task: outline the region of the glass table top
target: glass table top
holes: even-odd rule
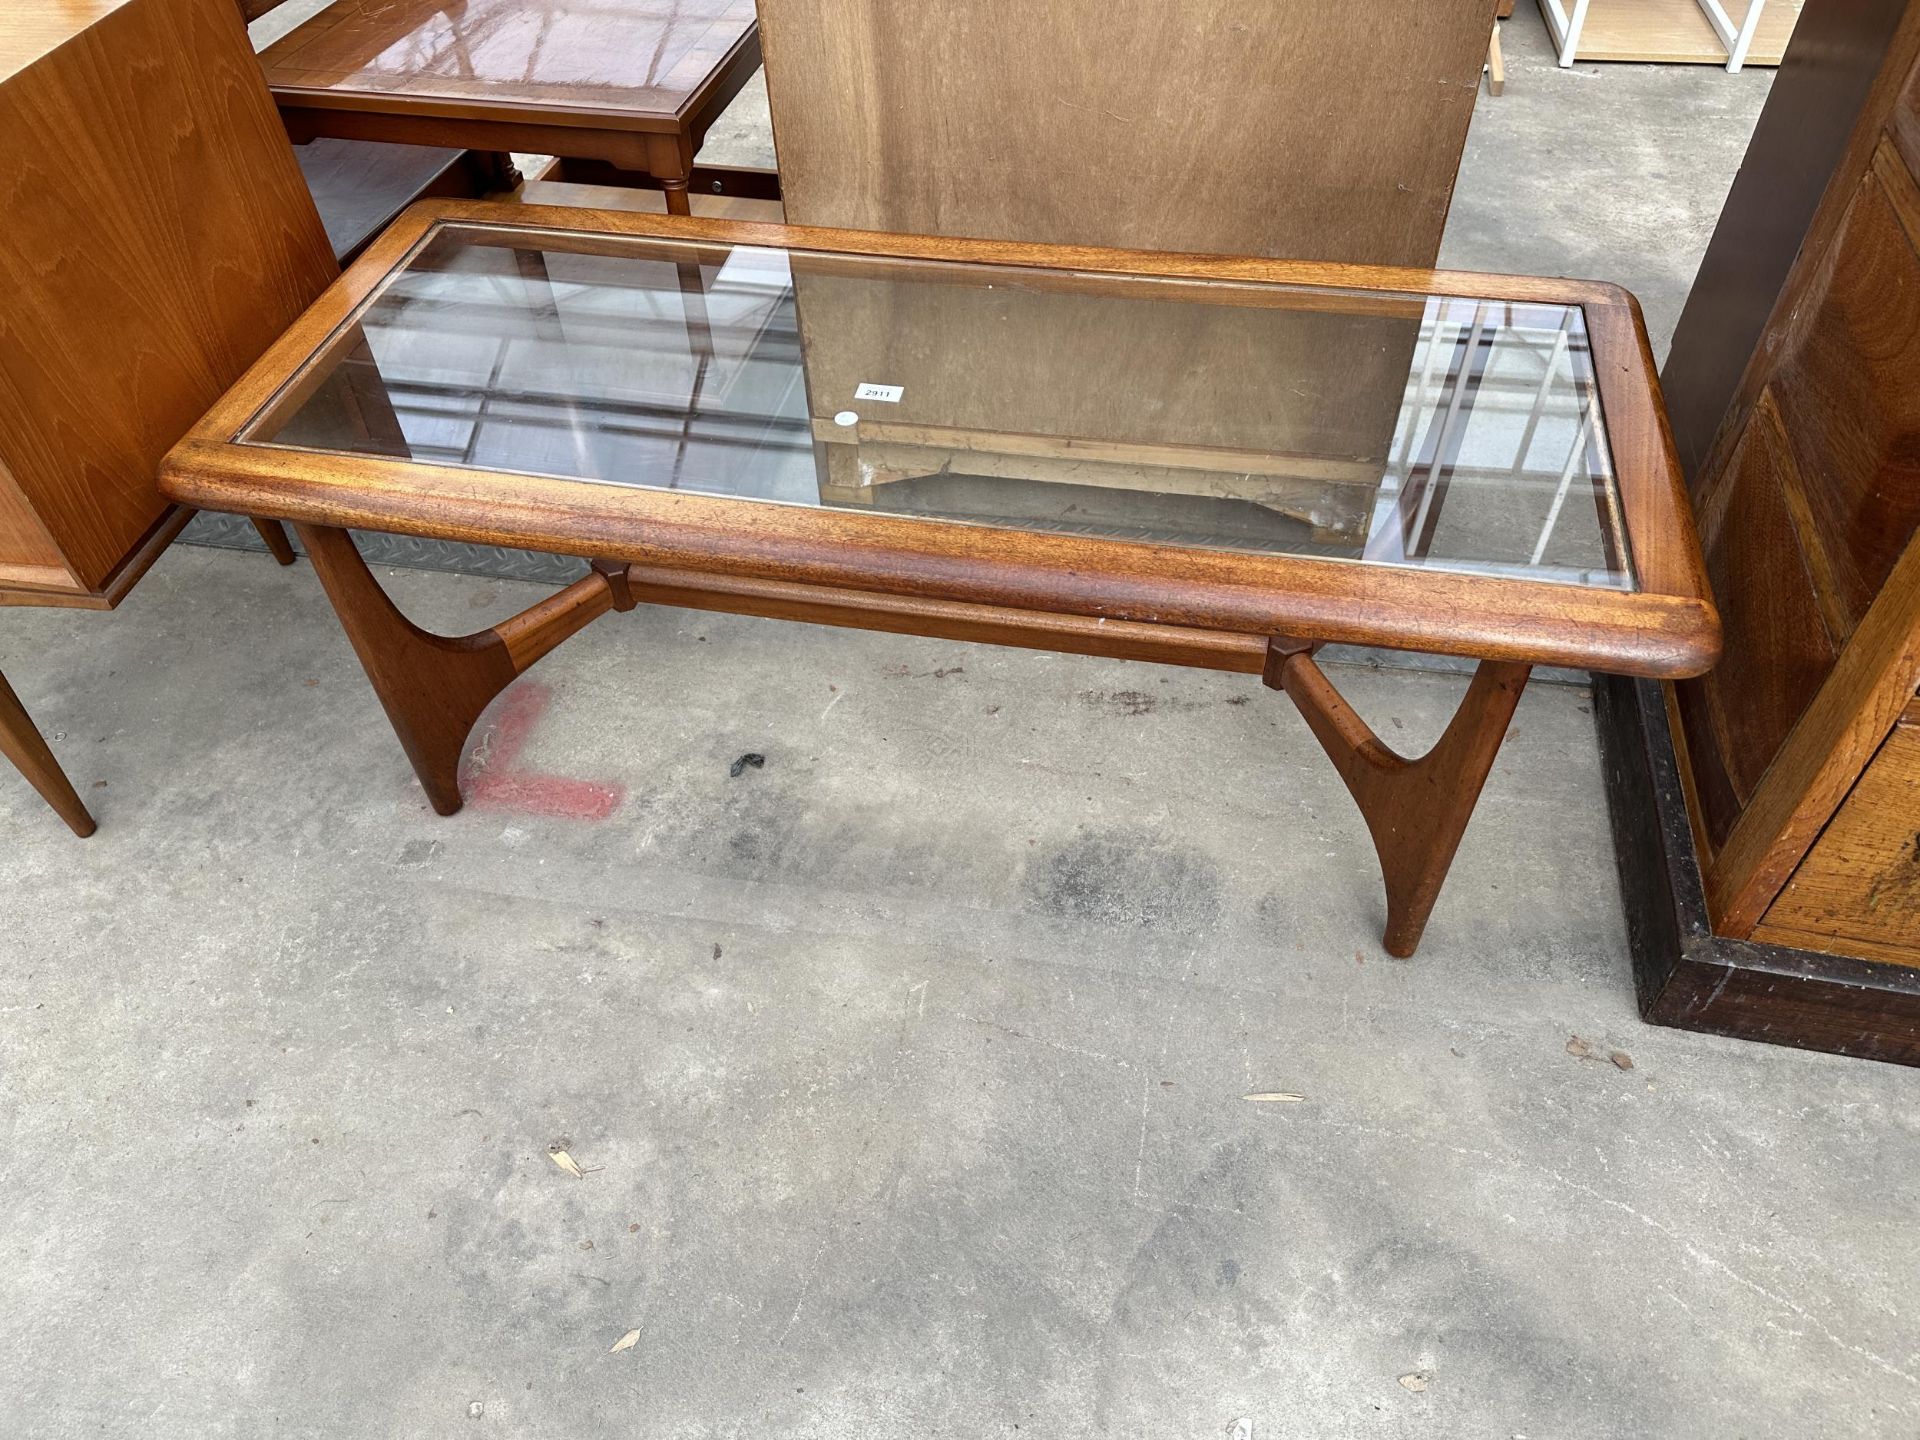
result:
[[[1187,547],[1438,569],[1619,590],[1636,588],[1583,313],[1575,306],[923,261],[452,223],[439,225],[239,434],[240,442],[629,486]]]
[[[465,101],[492,109],[547,106],[596,112],[671,114],[708,79],[755,22],[753,0],[462,0],[334,0],[267,48],[261,58],[271,85],[280,88]]]

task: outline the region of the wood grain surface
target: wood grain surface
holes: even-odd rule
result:
[[[1051,0],[972,0],[962,5],[900,5],[881,0],[759,0],[768,89],[788,216],[796,223],[898,232],[1422,266],[1435,260],[1494,16],[1494,0],[1376,0],[1366,5],[1247,5],[1238,0]]]
[[[1754,932],[1755,940],[1819,950],[1838,945],[1843,951],[1910,966],[1920,966],[1920,698],[1912,702]]]
[[[1882,134],[1877,118],[1896,105],[1897,92],[1920,44],[1920,28],[1905,22],[1911,0],[1823,0],[1809,11],[1796,31],[1801,43],[1774,78],[1741,170],[1736,176],[1679,321],[1661,376],[1680,456],[1690,483],[1717,470],[1771,373],[1766,364],[1753,364],[1761,336],[1796,271],[1804,273],[1825,250]],[[1708,461],[1718,436],[1723,446],[1719,460]],[[1908,164],[1920,169],[1920,145]]]
[[[1677,689],[1676,702],[1688,741],[1692,778],[1710,852],[1722,846],[1773,759],[1833,668],[1838,648],[1823,621],[1818,593],[1799,546],[1798,533],[1786,497],[1791,456],[1770,398],[1764,398],[1701,524],[1707,540],[1708,574],[1720,606],[1725,644],[1722,663],[1706,675]]]
[[[1840,0],[1833,11],[1812,10],[1757,131],[1745,171],[1760,186],[1778,160],[1788,208],[1798,214],[1814,184],[1813,155],[1790,130],[1802,118],[1825,136],[1816,150],[1834,164],[1794,259],[1770,301],[1759,289],[1760,276],[1778,270],[1787,239],[1762,228],[1759,259],[1747,255],[1737,217],[1761,212],[1771,195],[1739,184],[1703,269],[1703,285],[1716,300],[1697,325],[1684,322],[1669,365],[1683,397],[1691,450],[1701,445],[1701,404],[1724,390],[1733,360],[1709,323],[1729,316],[1744,334],[1764,301],[1771,312],[1691,481],[1704,544],[1726,622],[1726,659],[1711,675],[1676,686],[1673,702],[1701,844],[1707,901],[1719,934],[1750,937],[1877,752],[1920,681],[1920,356],[1920,193],[1904,128],[1920,94],[1920,5],[1906,3],[1895,16],[1862,0]],[[1844,146],[1832,142],[1833,117],[1806,108],[1851,96],[1857,106]]]
[[[1706,894],[1718,930],[1738,938],[1747,936],[1849,791],[1920,684],[1920,541],[1911,542],[1871,610],[1779,750],[1706,871]]]
[[[0,515],[0,566],[45,564],[50,539],[80,594],[98,594],[166,509],[153,481],[159,458],[338,273],[323,231],[230,0],[129,0],[55,7],[71,31],[67,40],[22,68],[16,57],[46,40],[48,8],[7,6],[0,18],[0,194],[0,305],[0,486],[10,493]],[[13,522],[31,510],[46,540]]]

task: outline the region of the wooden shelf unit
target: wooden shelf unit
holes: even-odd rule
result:
[[[1731,0],[1724,5],[1718,0],[1571,0],[1571,9],[1564,8],[1561,0],[1538,0],[1562,67],[1581,61],[1718,65],[1735,72],[1745,65],[1779,66],[1797,23],[1805,0]],[[1707,10],[1712,3],[1729,32],[1723,37]]]

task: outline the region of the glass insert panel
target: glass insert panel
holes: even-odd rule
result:
[[[1632,589],[1632,574],[1583,315],[1578,307],[883,259],[582,234],[447,225],[437,229],[241,434],[250,443],[408,459],[448,466],[1200,548],[1294,555]]]

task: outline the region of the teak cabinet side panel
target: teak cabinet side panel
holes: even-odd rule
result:
[[[81,584],[97,591],[164,510],[154,478],[159,459],[338,272],[231,0],[131,0],[0,84],[0,366],[0,461]]]
[[[0,462],[0,585],[10,573],[65,568],[58,547],[41,523],[32,506],[18,488],[4,464]]]

